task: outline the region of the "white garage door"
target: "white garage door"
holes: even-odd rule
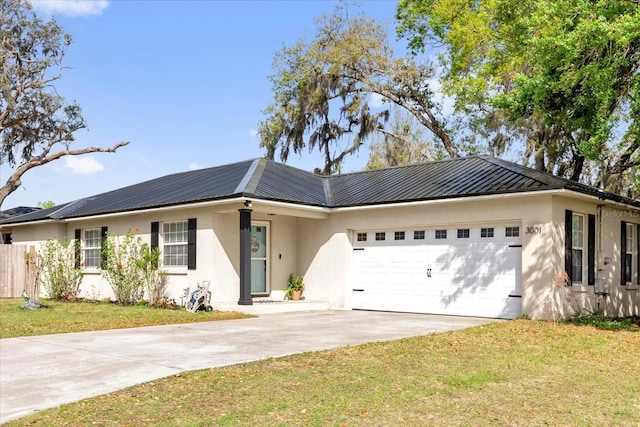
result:
[[[503,318],[516,318],[522,314],[521,287],[521,246],[520,227],[513,225],[488,225],[479,227],[450,227],[446,228],[376,231],[361,231],[353,234],[354,244],[351,301],[352,308],[359,309]]]

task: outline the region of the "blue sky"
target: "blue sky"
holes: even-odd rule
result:
[[[89,129],[78,132],[73,147],[99,146],[109,147],[121,141],[131,142],[114,154],[97,153],[80,156],[69,156],[32,170],[23,176],[23,185],[6,199],[1,207],[34,206],[49,199],[59,204],[168,174],[261,157],[265,154],[255,133],[264,109],[272,99],[270,76],[274,54],[285,44],[290,45],[300,38],[314,34],[314,17],[332,13],[338,2],[326,0],[276,1],[178,1],[126,0],[108,1],[42,0],[33,3],[42,17],[52,16],[74,38],[63,62],[69,67],[55,86],[62,96],[81,105]],[[405,42],[395,43],[394,16],[397,0],[362,1],[360,9],[369,17],[388,26],[390,39],[400,51]],[[288,164],[308,170],[323,165],[316,153],[290,157]],[[366,149],[344,162],[343,172],[361,170],[366,163],[369,154]],[[5,182],[11,171],[3,164],[0,170],[0,182]]]

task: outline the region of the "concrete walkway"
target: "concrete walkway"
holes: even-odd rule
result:
[[[384,341],[464,328],[494,321],[490,319],[360,311],[341,311],[324,310],[314,311],[264,314],[256,318],[102,331],[4,339],[0,340],[0,424],[48,408],[115,391],[123,388],[186,371],[222,366],[304,352],[323,350],[375,341]]]

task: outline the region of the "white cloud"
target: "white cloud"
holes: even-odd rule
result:
[[[86,175],[90,175],[104,170],[103,165],[96,160],[91,156],[65,156],[66,162],[66,167],[71,170],[74,174]]]
[[[258,131],[256,130],[251,130],[250,129],[249,134],[252,137],[256,137],[258,135]]]
[[[103,10],[107,8],[109,4],[109,0],[30,0],[35,9],[48,14],[58,14],[70,16],[88,16],[101,14]]]
[[[375,108],[380,108],[388,106],[389,105],[384,103],[386,98],[376,93],[374,93],[370,95],[370,101],[371,105]]]
[[[195,170],[202,169],[202,166],[194,162],[190,164],[189,165],[189,170]]]

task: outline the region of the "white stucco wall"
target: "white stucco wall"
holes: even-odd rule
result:
[[[542,276],[552,276],[553,266],[549,263],[540,264],[538,260],[547,258],[550,247],[547,240],[552,236],[550,195],[525,196],[517,196],[438,202],[359,209],[346,209],[333,213],[329,221],[305,219],[298,219],[299,242],[298,270],[304,272],[307,289],[305,293],[309,298],[329,301],[334,308],[350,308],[349,298],[351,287],[351,259],[353,248],[351,241],[354,230],[387,230],[422,227],[426,228],[444,226],[501,223],[520,226],[523,243],[523,292],[536,286]],[[524,234],[526,226],[538,227],[540,234]],[[523,304],[531,306],[536,303],[524,298]]]
[[[602,238],[599,250],[599,268],[598,275],[605,280],[606,288],[609,294],[604,301],[606,313],[613,316],[640,316],[640,287],[638,283],[638,276],[640,268],[637,261],[637,235],[633,237],[634,246],[633,267],[632,285],[621,284],[621,221],[633,223],[635,228],[640,227],[640,210],[634,210],[612,205],[606,204],[599,209],[599,216],[602,226]]]
[[[275,208],[255,202],[251,220],[268,225],[270,243],[268,285],[270,290],[282,290],[290,274],[303,275],[306,287],[304,295],[307,300],[327,301],[333,309],[351,309],[353,230],[367,231],[491,224],[517,225],[521,226],[523,313],[533,318],[549,318],[548,305],[545,299],[553,285],[554,275],[564,272],[564,216],[566,208],[578,213],[597,215],[597,276],[608,282],[610,295],[602,303],[610,315],[638,315],[639,297],[638,286],[620,286],[620,220],[640,224],[640,212],[568,192],[544,192],[496,197],[483,197],[386,206],[339,209],[330,212],[303,212],[300,207],[279,205]],[[51,238],[74,239],[74,230],[107,226],[111,235],[121,235],[137,227],[138,233],[146,242],[150,242],[150,225],[152,221],[164,222],[197,218],[197,270],[169,269],[169,297],[179,300],[185,288],[210,279],[213,302],[237,302],[239,298],[239,209],[241,205],[237,203],[185,209],[171,209],[74,221],[16,226],[11,229],[14,244],[31,244]],[[112,298],[112,291],[97,270],[87,270],[81,295],[91,298]],[[592,310],[598,303],[592,286],[577,286],[567,290],[573,307]],[[634,256],[634,273],[639,270]]]

